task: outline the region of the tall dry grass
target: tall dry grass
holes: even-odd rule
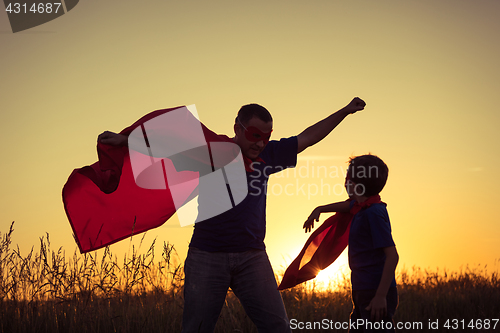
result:
[[[182,313],[182,294],[183,271],[172,245],[164,242],[161,256],[155,255],[155,246],[154,242],[145,254],[138,254],[138,249],[134,249],[120,261],[107,247],[99,258],[96,253],[74,254],[68,258],[63,248],[52,250],[48,234],[40,239],[39,251],[35,252],[33,248],[27,256],[22,256],[18,248],[12,249],[11,244],[13,229],[13,223],[9,231],[0,238],[0,332],[126,332],[177,331]]]
[[[183,282],[183,269],[173,246],[164,242],[161,255],[156,254],[154,241],[144,255],[139,253],[139,248],[134,248],[120,260],[107,247],[99,257],[96,253],[66,255],[63,249],[52,250],[48,234],[42,237],[37,251],[33,249],[26,255],[22,255],[18,247],[12,248],[13,223],[8,232],[0,235],[0,332],[72,332],[180,332],[183,306],[182,290]],[[500,318],[500,282],[497,271],[489,273],[485,267],[467,268],[459,272],[430,271],[417,268],[399,270],[397,278],[400,295],[400,305],[394,319],[398,322],[423,322],[422,332],[479,331],[470,329],[446,330],[443,326],[447,319],[469,320]],[[315,280],[284,291],[282,295],[289,317],[297,322],[313,322],[327,319],[336,322],[347,321],[351,310],[350,281],[345,276],[343,281],[326,291],[316,287]],[[229,292],[216,328],[216,332],[258,332],[233,294]],[[428,321],[440,320],[440,330],[427,330]],[[495,330],[500,331],[500,323]],[[310,332],[319,330],[304,330]]]

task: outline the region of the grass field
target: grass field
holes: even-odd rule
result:
[[[182,287],[183,283],[183,268],[172,245],[164,243],[161,255],[155,254],[153,243],[145,254],[138,255],[135,248],[120,260],[106,248],[97,258],[97,253],[66,255],[63,249],[51,250],[49,234],[41,238],[39,249],[23,256],[11,245],[12,227],[8,232],[0,235],[0,332],[10,333],[27,332],[93,332],[180,332],[183,307]],[[498,272],[488,272],[486,268],[475,267],[456,272],[432,272],[415,268],[397,271],[397,279],[400,296],[400,304],[394,320],[407,328],[399,331],[418,332],[500,332],[500,283]],[[283,291],[282,295],[294,332],[345,332],[351,306],[349,279],[345,278],[339,285],[326,291],[315,287],[314,281]],[[216,332],[257,332],[236,297],[229,291],[216,328]]]

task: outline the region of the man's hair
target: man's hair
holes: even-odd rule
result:
[[[269,111],[261,105],[257,104],[249,104],[241,107],[235,120],[235,124],[239,120],[243,125],[247,125],[250,120],[254,117],[256,117],[265,122],[269,122],[273,120],[271,115]]]
[[[364,188],[364,196],[371,196],[379,194],[385,186],[388,176],[388,166],[378,157],[372,154],[368,154],[355,157],[351,157],[349,161],[348,175],[350,180],[357,184],[362,184]]]

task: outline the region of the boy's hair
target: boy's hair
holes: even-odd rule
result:
[[[235,120],[235,124],[239,121],[244,125],[248,124],[248,123],[254,116],[267,123],[273,120],[271,115],[269,111],[264,107],[258,104],[249,104],[241,107]]]
[[[368,154],[355,157],[351,157],[349,161],[348,174],[349,179],[358,184],[362,184],[364,189],[364,196],[371,196],[379,194],[385,186],[388,176],[388,166],[378,157],[372,154]]]

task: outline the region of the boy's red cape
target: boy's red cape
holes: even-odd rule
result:
[[[279,286],[278,290],[290,288],[316,277],[319,272],[327,267],[334,262],[347,246],[348,242],[350,225],[353,217],[356,214],[363,208],[381,202],[380,196],[376,195],[368,198],[367,200],[361,203],[356,202],[349,213],[337,213],[326,220],[309,238],[300,253],[287,269]]]
[[[98,249],[134,235],[160,226],[170,218],[176,211],[169,189],[157,190],[145,189],[137,186],[133,175],[128,147],[124,146],[118,147],[97,143],[98,161],[91,165],[76,169],[72,172],[63,188],[62,195],[66,213],[73,230],[75,239],[82,253]],[[148,121],[167,112],[182,108],[182,107],[158,110],[146,115],[129,127],[119,133],[127,136],[136,128]],[[201,124],[207,142],[234,142],[230,138],[224,135],[217,135]],[[187,182],[184,191],[185,203],[197,195],[197,182]],[[165,168],[171,172],[176,172],[172,162],[164,158]],[[198,173],[191,171],[180,171],[186,174],[186,178],[195,178]],[[185,133],[186,139],[189,139],[189,134]],[[148,159],[151,157],[143,155]]]

